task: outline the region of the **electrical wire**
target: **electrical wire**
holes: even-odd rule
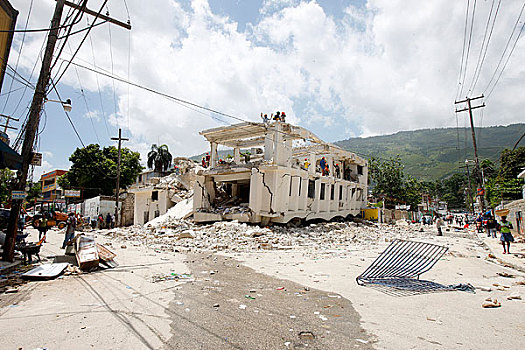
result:
[[[460,97],[463,91],[465,80],[467,74],[468,62],[472,39],[473,29],[477,0],[474,0],[470,29],[469,38],[468,42],[466,55],[464,68],[463,73],[463,78],[461,84],[460,95],[459,93]]]
[[[492,2],[489,14],[486,25],[482,43],[476,66],[473,77],[471,85],[468,92],[473,92],[477,84],[477,82],[480,76],[484,61],[486,56],[493,31],[496,19],[498,15],[501,2],[501,0],[499,0],[492,22],[491,28],[487,39],[487,35],[488,29],[494,8],[495,0],[492,0]]]
[[[100,104],[103,118],[108,138],[110,138],[109,128],[108,128],[106,115],[104,109],[101,90],[100,87],[99,79],[98,78],[98,74],[95,74],[97,85]],[[95,59],[94,48],[94,47],[91,35],[89,37],[91,46],[91,50],[93,59],[93,65],[96,69],[97,67]]]
[[[89,119],[90,121],[97,140],[98,144],[101,144],[98,134],[95,127],[91,113],[91,109],[89,107],[84,91],[81,81],[80,76],[78,72],[78,69],[75,65],[75,69],[76,75],[78,80],[81,93],[82,96],[87,110],[89,115]],[[72,52],[72,50],[70,45],[68,42],[68,46],[71,52]]]
[[[494,72],[488,84],[484,91],[484,94],[486,96],[485,101],[486,101],[494,89],[502,74],[514,50],[518,40],[520,37],[522,32],[525,25],[525,21],[520,30],[504,65],[500,72],[496,81],[487,95],[485,93],[489,88],[495,77],[502,62],[504,58],[510,43],[518,25],[524,9],[525,7],[525,2],[524,2],[510,36],[507,42],[504,50],[502,54]]]
[[[16,72],[24,45],[25,40],[26,36],[26,34],[24,31],[21,42],[16,61],[15,67],[12,71]],[[32,12],[33,4],[33,0],[31,0],[26,20],[24,29],[27,29],[28,23]],[[8,94],[3,107],[2,110],[2,114],[4,113],[8,103],[10,96],[10,94]],[[9,88],[9,90],[12,90],[13,80],[11,80]]]
[[[115,85],[115,81],[116,80],[112,79],[113,98],[114,106],[114,111],[115,119],[117,123],[117,128],[120,128],[120,124],[119,119],[117,113],[117,102]],[[111,74],[114,75],[114,65],[112,47],[112,43],[111,26],[108,26],[109,40],[109,48],[111,67]],[[109,10],[106,6],[107,10],[107,14],[109,17]]]
[[[66,116],[72,127],[80,142],[84,148],[86,147],[75,126],[71,118],[70,117],[68,112],[64,109],[63,109]],[[56,87],[56,83],[52,80],[50,85],[57,95],[57,96],[60,102],[62,99]]]
[[[458,85],[456,95],[456,99],[457,101],[460,95],[461,82],[461,78],[463,73],[463,67],[465,55],[465,50],[467,34],[468,22],[468,18],[470,7],[470,0],[467,0],[467,4],[465,20],[464,31],[463,44],[462,49],[462,53],[460,67],[458,82]]]
[[[74,58],[78,53],[84,42],[87,38],[90,32],[90,31],[93,27],[93,25],[97,19],[104,7],[108,0],[104,0],[103,4],[102,5],[96,15],[90,27],[90,30],[87,31],[86,34],[78,46],[71,59],[72,61]],[[57,73],[53,79],[53,80],[57,85],[59,82],[62,78],[69,67],[71,62],[70,60],[60,75],[59,76],[57,71]],[[58,55],[57,60],[59,57]]]

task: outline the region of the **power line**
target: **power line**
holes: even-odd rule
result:
[[[485,89],[484,94],[489,88],[494,79],[503,60],[513,36],[517,28],[525,6],[525,2],[524,2],[512,31],[507,42],[504,50],[502,54],[494,72],[492,75],[490,80]],[[517,37],[510,53],[508,56],[506,61],[497,79],[498,81],[514,49],[523,29],[523,25]],[[488,99],[488,97],[492,92],[494,88],[497,83],[497,80],[490,92],[486,95]],[[525,27],[525,22],[524,25]]]
[[[68,61],[69,63],[93,72],[107,77],[130,85],[149,92],[165,97],[170,100],[179,102],[184,105],[188,105],[217,114],[242,122],[250,122],[241,118],[225,113],[203,106],[197,104],[180,98],[175,97],[165,93],[160,92],[145,86],[127,80],[116,75],[112,75],[103,71],[91,68],[72,61],[73,60],[67,60],[60,58],[62,60]]]
[[[456,101],[460,95],[461,83],[461,79],[463,71],[463,66],[465,55],[465,50],[467,34],[468,21],[468,17],[470,6],[470,0],[467,0],[467,5],[465,18],[464,33],[463,41],[462,52],[460,67],[458,82],[457,92],[456,93]]]
[[[73,55],[71,59],[72,61],[74,58],[78,53],[85,40],[86,40],[90,32],[90,31],[93,27],[93,25],[97,19],[104,7],[108,0],[104,0],[104,1],[98,12],[95,17],[89,29],[84,37],[81,41]],[[69,61],[64,69],[60,75],[59,77],[57,72],[54,79],[56,85],[60,81],[65,73],[69,67],[71,63],[71,61]]]
[[[93,120],[91,115],[91,111],[88,104],[87,99],[84,92],[78,70],[77,66],[76,68],[75,66],[75,70],[77,78],[79,83],[81,94],[83,98],[86,108],[89,114],[89,119],[91,123],[94,132],[97,140],[100,145],[100,141],[98,135],[98,134],[94,125]],[[68,46],[71,52],[72,52],[71,46],[70,46],[68,42]]]
[[[109,131],[108,127],[105,113],[103,104],[102,95],[99,82],[98,76],[99,75],[95,74],[97,85],[100,103],[101,109],[106,131],[107,132],[107,136],[110,137]],[[89,37],[91,46],[91,50],[93,59],[93,65],[96,69],[97,67],[95,59],[94,48],[94,47],[91,35]]]
[[[25,41],[26,33],[24,32],[18,54],[14,70],[12,71],[16,72],[19,62]],[[27,29],[28,24],[31,14],[33,6],[33,0],[31,0],[26,20],[24,29]],[[2,113],[4,113],[8,102],[10,96],[9,92],[6,99],[2,109]],[[12,79],[10,83],[9,90],[11,90],[12,89],[13,81]]]
[[[472,15],[470,29],[469,38],[468,42],[466,55],[464,68],[463,73],[463,78],[461,84],[460,95],[459,93],[460,97],[463,91],[465,80],[467,74],[468,62],[471,44],[472,38],[474,20],[477,0],[474,0]]]
[[[478,58],[471,85],[469,91],[473,92],[477,84],[483,65],[486,56],[493,31],[496,19],[499,12],[500,5],[502,0],[499,0],[492,22],[491,28],[487,39],[487,35],[488,27],[490,22],[494,7],[495,0],[492,0],[491,8],[489,14],[486,25],[483,40]],[[485,47],[485,50],[482,49]]]

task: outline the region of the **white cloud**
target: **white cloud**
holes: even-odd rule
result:
[[[339,129],[339,134],[365,136],[418,128],[454,126],[454,105],[462,47],[465,4],[454,0],[425,1],[409,0],[369,0],[365,6],[342,9],[342,19],[333,19],[314,1],[291,1],[264,0],[260,12],[260,22],[249,25],[246,32],[239,32],[231,19],[213,14],[206,0],[193,0],[189,8],[172,1],[156,1],[154,6],[144,6],[142,0],[127,1],[131,14],[132,32],[111,25],[111,52],[107,24],[92,30],[97,68],[112,71],[110,53],[113,53],[113,73],[123,77],[128,75],[128,52],[131,52],[130,80],[159,91],[245,119],[259,120],[259,114],[285,110],[289,121],[314,128]],[[202,129],[223,125],[204,111],[197,112],[149,92],[99,76],[98,80],[104,91],[112,94],[114,84],[118,98],[118,111],[110,117],[110,123],[129,126],[136,146],[146,153],[152,143],[167,143],[173,154],[193,155],[204,150],[207,145],[198,133]],[[525,67],[521,64],[525,51],[525,40],[520,40],[501,80],[484,112],[483,125],[504,124],[523,121]],[[501,8],[478,87],[471,95],[481,93],[497,63],[518,14],[520,4],[509,4]],[[478,2],[467,77],[469,83],[476,64],[490,2]],[[47,25],[55,1],[37,2],[31,26],[40,27]],[[42,42],[32,37],[26,43],[22,65],[31,69]],[[95,74],[78,68],[84,90],[99,93]],[[77,57],[84,62],[93,62],[91,44],[87,41]],[[127,18],[123,5],[116,2],[110,13],[121,20]],[[78,87],[76,74],[71,68],[62,82]],[[27,3],[15,1],[22,13]],[[224,116],[215,116],[230,123],[236,121]],[[75,48],[82,35],[70,41]],[[98,1],[89,5],[96,10]],[[113,106],[107,106],[106,111],[113,112]]]

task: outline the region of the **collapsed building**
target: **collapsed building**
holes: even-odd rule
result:
[[[248,122],[205,130],[199,133],[210,143],[210,151],[205,162],[207,167],[197,172],[193,201],[194,215],[195,222],[208,222],[226,220],[235,220],[265,225],[271,222],[286,223],[292,220],[308,220],[319,219],[328,220],[338,217],[356,216],[366,204],[368,169],[367,161],[353,153],[321,140],[311,132],[303,128],[279,121],[265,123],[256,123]],[[224,160],[219,158],[218,146],[229,148],[233,152]],[[320,168],[325,162],[328,166],[328,172]]]

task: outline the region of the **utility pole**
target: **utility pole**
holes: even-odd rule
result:
[[[50,78],[50,69],[52,61],[54,49],[57,41],[60,23],[65,1],[66,0],[57,0],[53,17],[51,23],[51,30],[49,31],[48,38],[38,81],[36,87],[31,106],[22,148],[22,167],[18,172],[18,178],[15,187],[16,190],[24,190],[26,185],[28,171],[33,155],[33,148],[36,134],[40,120],[40,116],[43,104]],[[14,257],[14,251],[19,215],[23,200],[12,200],[12,204],[10,213],[5,242],[3,248],[3,260],[8,261],[12,261]]]
[[[51,75],[51,65],[53,57],[53,53],[57,42],[64,5],[72,6],[81,11],[91,14],[89,10],[85,6],[88,0],[83,1],[83,7],[63,0],[56,0],[56,4],[48,36],[47,43],[42,62],[40,73],[31,105],[26,127],[22,149],[22,167],[17,174],[17,181],[14,187],[15,190],[25,190],[28,172],[31,161],[33,157],[33,149],[36,133],[38,129],[42,109]],[[10,214],[5,241],[3,247],[3,252],[2,259],[6,261],[13,261],[19,215],[23,200],[12,200],[12,204]],[[109,21],[131,30],[131,25],[116,21]],[[101,18],[100,13],[97,18]]]
[[[469,162],[469,160],[465,160],[465,166],[467,171],[468,185],[468,198],[471,205],[472,214],[475,214],[474,205],[473,201],[471,199],[472,188],[471,187],[470,173],[468,164]]]
[[[121,132],[121,128],[119,128],[119,134],[118,138],[111,138],[111,140],[119,141],[118,142],[118,155],[117,176],[116,182],[115,201],[115,226],[118,226],[119,222],[118,208],[119,202],[119,196],[120,176],[121,154],[121,142],[123,141],[127,141],[130,139],[126,138],[122,138]]]
[[[475,165],[476,177],[478,188],[482,188],[482,192],[477,195],[478,201],[481,211],[483,211],[483,206],[484,202],[483,195],[484,197],[483,190],[484,182],[482,174],[480,167],[479,162],[474,124],[472,110],[485,107],[485,104],[480,105],[472,107],[471,101],[479,99],[484,98],[483,93],[481,96],[470,98],[467,97],[465,100],[455,101],[455,104],[466,103],[468,107],[454,111],[457,113],[465,111],[469,112],[470,123],[473,145],[475,161]]]

